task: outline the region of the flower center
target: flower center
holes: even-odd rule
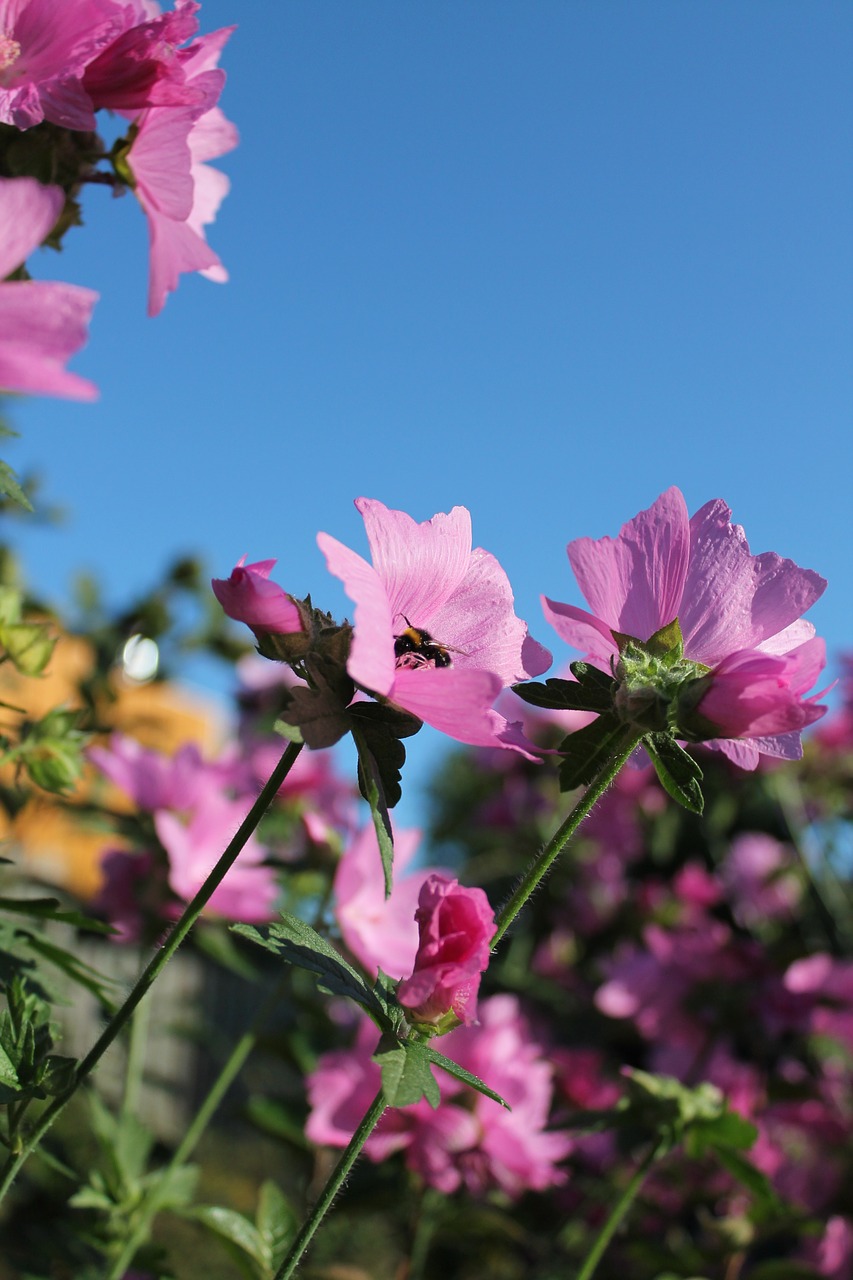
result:
[[[20,56],[21,50],[21,46],[19,42],[4,34],[0,33],[0,73],[6,70],[14,64]]]

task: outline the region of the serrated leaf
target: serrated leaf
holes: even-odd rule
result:
[[[661,784],[670,796],[690,812],[701,814],[704,808],[704,798],[701,788],[702,770],[695,760],[668,734],[654,733],[646,736],[643,741]]]
[[[383,1037],[373,1059],[382,1070],[382,1090],[388,1105],[394,1107],[413,1105],[425,1097],[432,1107],[436,1108],[440,1102],[440,1091],[430,1066],[430,1058],[425,1046],[415,1043],[401,1043],[392,1037]]]
[[[569,734],[561,743],[558,749],[563,758],[559,769],[560,787],[562,791],[568,791],[589,783],[596,777],[607,762],[623,752],[635,737],[635,731],[621,722],[614,714],[602,714],[596,721]]]
[[[473,1074],[435,1050],[429,1045],[422,1046],[430,1061],[435,1065],[440,1067],[469,1087],[491,1099],[507,1110],[511,1110],[509,1104],[496,1092],[487,1086],[483,1081]]]
[[[21,486],[13,469],[4,461],[0,460],[0,493],[28,511],[33,511],[32,504]],[[14,432],[3,430],[0,434],[7,435],[14,435]]]
[[[599,713],[612,711],[612,686],[616,683],[605,675],[606,687],[595,683],[583,683],[552,677],[544,682],[531,682],[513,685],[512,690],[526,702],[537,707],[560,710],[574,710]]]
[[[254,926],[239,924],[232,926],[233,932],[264,948],[282,956],[285,961],[317,974],[321,990],[353,999],[368,1011],[373,1018],[384,1024],[385,1020],[382,1005],[363,977],[318,933],[298,917],[285,913],[280,913],[280,923],[265,926],[263,933]]]

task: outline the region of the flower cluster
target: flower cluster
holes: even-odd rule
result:
[[[0,177],[0,278],[22,271],[28,254],[50,236],[55,247],[75,218],[75,203],[82,183],[106,180],[135,192],[147,219],[150,243],[149,315],[158,313],[183,272],[199,272],[218,282],[228,278],[221,262],[204,235],[228,189],[228,178],[208,163],[235,147],[238,133],[217,106],[226,75],[217,64],[232,27],[198,37],[197,0],[176,0],[174,9],[164,14],[153,0],[4,0],[0,5],[0,171],[8,176]],[[84,343],[95,294],[69,285],[35,283],[18,278],[0,287],[0,389],[91,398],[93,385],[63,369],[65,361]],[[100,109],[114,113],[128,122],[127,134],[108,153],[95,131]],[[58,184],[42,188],[37,181],[48,170]],[[6,147],[13,147],[14,159],[5,163]],[[109,174],[97,168],[108,160]]]

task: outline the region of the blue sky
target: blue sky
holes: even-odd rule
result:
[[[202,30],[239,23],[222,61],[230,75],[221,104],[241,130],[241,147],[220,162],[234,185],[209,238],[232,275],[224,287],[186,276],[158,319],[146,318],[147,230],[136,202],[96,187],[85,193],[86,229],[68,236],[62,258],[42,253],[35,273],[91,285],[101,292],[88,348],[73,364],[103,389],[94,407],[33,399],[14,408],[23,439],[4,453],[20,472],[36,466],[70,517],[60,531],[15,527],[30,580],[61,602],[77,569],[94,570],[117,605],[149,585],[176,552],[197,551],[220,576],[242,555],[279,558],[278,579],[287,589],[344,612],[339,584],[327,576],[314,539],[321,528],[363,550],[361,522],[351,500],[363,493],[424,519],[459,502],[472,508],[475,539],[502,560],[532,631],[549,644],[538,594],[578,601],[564,552],[570,538],[609,533],[675,482],[693,510],[711,497],[725,497],[756,551],[774,550],[825,574],[831,587],[811,615],[833,653],[853,645],[850,602],[853,355],[853,7],[828,0],[648,0],[643,4],[570,0],[286,0],[203,0]]]

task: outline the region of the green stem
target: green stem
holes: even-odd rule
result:
[[[282,979],[261,1004],[249,1027],[234,1045],[226,1061],[162,1174],[162,1180],[154,1190],[135,1221],[132,1232],[125,1242],[121,1253],[110,1268],[105,1280],[120,1280],[130,1267],[137,1251],[147,1237],[151,1222],[161,1208],[158,1191],[169,1184],[171,1173],[187,1162],[229,1088],[239,1073],[255,1046],[259,1035],[269,1015],[281,997],[286,979]]]
[[[296,1237],[274,1280],[289,1280],[294,1274],[302,1256],[344,1182],[368,1138],[386,1109],[385,1097],[380,1089],[328,1180],[311,1213]]]
[[[563,823],[530,865],[509,899],[498,914],[496,921],[496,931],[491,944],[494,948],[575,832],[580,824],[613,781],[644,735],[633,736],[618,754],[606,763],[595,777]]]
[[[303,744],[290,743],[242,824],[200,889],[190,902],[140,976],[124,1002],[111,1018],[93,1047],[78,1065],[72,1084],[62,1093],[57,1095],[41,1115],[19,1153],[6,1161],[0,1173],[0,1202],[11,1186],[19,1170],[83,1081],[88,1076],[128,1021],[136,1008],[182,943],[256,828],[298,756]]]
[[[590,1280],[616,1231],[621,1224],[642,1186],[655,1161],[663,1154],[668,1145],[668,1141],[662,1141],[651,1149],[638,1167],[622,1194],[617,1201],[589,1251],[575,1280]]]

